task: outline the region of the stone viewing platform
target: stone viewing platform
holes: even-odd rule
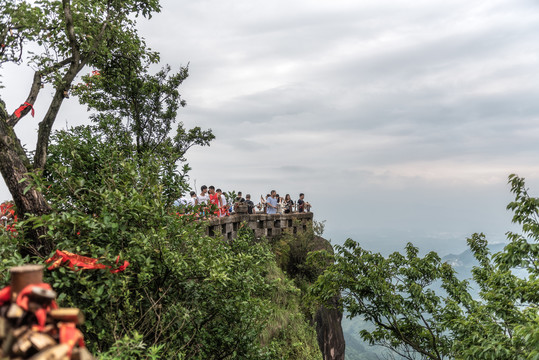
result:
[[[206,234],[210,236],[218,236],[222,235],[224,239],[234,239],[242,223],[252,229],[257,239],[264,237],[270,239],[282,235],[286,229],[291,229],[293,234],[307,230],[308,223],[313,221],[313,212],[304,212],[302,213],[278,214],[264,214],[260,213],[254,214],[234,214],[229,216],[218,218],[213,218],[207,221],[207,227]]]

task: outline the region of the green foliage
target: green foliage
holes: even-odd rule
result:
[[[0,288],[9,285],[10,276],[9,275],[9,268],[16,266],[20,266],[24,264],[28,264],[30,260],[28,256],[22,256],[18,251],[22,240],[14,235],[11,231],[7,231],[0,227],[0,266]]]
[[[405,254],[393,253],[386,259],[382,255],[364,250],[349,238],[342,246],[335,246],[336,250],[335,265],[331,265],[317,281],[312,292],[324,302],[328,302],[342,290],[342,305],[352,317],[360,316],[376,325],[375,330],[371,331],[364,330],[361,336],[372,344],[378,344],[393,348],[404,355],[409,348],[427,357],[442,358],[449,354],[451,344],[444,333],[446,328],[438,322],[444,317],[445,311],[439,298],[429,287],[436,281],[446,277],[452,281],[458,281],[446,264],[442,264],[439,257],[434,253],[429,253],[424,258],[419,257],[417,249],[408,243]]]
[[[0,41],[4,46],[0,47],[0,65],[5,62],[21,63],[26,57],[30,64],[41,71],[45,81],[51,82],[58,86],[70,85],[61,83],[64,75],[62,60],[77,56],[76,61],[83,60],[83,64],[101,68],[111,61],[112,57],[121,55],[134,60],[143,59],[154,62],[159,58],[157,54],[147,50],[143,39],[138,36],[135,26],[137,17],[141,15],[148,18],[155,12],[160,11],[159,0],[123,0],[112,2],[97,0],[56,1],[42,0],[36,1],[0,0]],[[29,44],[33,44],[33,50],[26,52],[24,47]],[[72,22],[72,27],[67,25]]]
[[[336,255],[321,252],[313,255],[314,259],[335,261],[316,282],[311,291],[311,296],[318,301],[327,302],[337,294],[342,294],[341,305],[353,317],[359,316],[373,324],[373,328],[361,332],[362,338],[373,344],[382,345],[408,359],[442,359],[447,358],[470,359],[537,359],[538,325],[538,253],[539,225],[538,221],[539,199],[530,197],[525,187],[524,179],[511,175],[509,179],[516,200],[507,206],[514,211],[513,221],[522,225],[523,235],[508,233],[509,243],[501,253],[490,254],[484,234],[475,234],[467,241],[479,264],[473,270],[473,281],[480,289],[480,299],[475,299],[470,295],[468,282],[458,280],[453,269],[432,252],[422,257],[418,256],[418,249],[409,243],[404,254],[396,252],[387,257],[362,249],[359,244],[350,239],[341,246],[336,246]],[[525,276],[516,276],[514,271],[525,270]],[[444,291],[436,293],[437,286],[441,286]]]
[[[161,352],[163,345],[155,346],[148,348],[144,343],[141,335],[135,332],[132,337],[126,336],[114,343],[108,351],[99,355],[99,360],[132,360],[130,359],[139,360],[154,360],[161,359]],[[179,354],[179,360],[183,359],[183,355]]]
[[[71,137],[64,133],[62,139],[75,141],[78,136],[86,135],[81,142],[84,146],[95,146],[91,159],[81,159],[88,154],[75,147],[76,143],[68,141],[51,147],[52,159],[62,159],[61,163],[54,161],[49,169],[48,177],[51,181],[47,196],[56,211],[48,215],[33,219],[34,225],[48,227],[47,236],[56,243],[58,248],[101,259],[101,263],[113,265],[117,255],[131,263],[125,272],[116,274],[103,270],[73,272],[63,269],[51,272],[48,279],[56,290],[63,294],[59,300],[63,305],[76,306],[85,310],[88,320],[85,326],[85,334],[92,349],[106,349],[123,336],[138,331],[149,346],[163,344],[162,352],[169,357],[184,351],[187,358],[200,358],[209,359],[256,352],[256,340],[265,316],[263,299],[252,295],[266,291],[267,287],[263,271],[267,262],[272,258],[271,251],[262,245],[250,245],[250,234],[242,234],[233,244],[204,236],[200,225],[167,212],[160,177],[152,161],[141,167],[136,157],[130,158],[107,142],[102,143],[86,128],[78,128],[77,136]]]
[[[45,167],[51,132],[58,113],[64,100],[68,98],[74,81],[86,66],[98,69],[111,67],[117,58],[139,67],[158,62],[160,56],[147,47],[143,38],[138,35],[136,25],[139,15],[149,19],[153,13],[160,11],[159,0],[116,0],[112,1],[94,0],[38,0],[34,1],[16,0],[0,0],[0,67],[5,63],[25,64],[35,71],[28,85],[28,94],[19,100],[26,105],[18,112],[8,113],[4,102],[0,99],[0,141],[2,164],[1,171],[22,217],[28,214],[44,214],[51,210],[41,193],[36,191],[25,181],[19,181],[27,173],[39,174]],[[32,107],[46,83],[54,88],[48,100],[47,110],[40,119],[33,161],[12,128],[33,109]],[[51,247],[39,237],[44,234],[42,228],[26,229],[26,236],[32,237],[31,250],[44,253]]]
[[[181,99],[178,88],[188,76],[188,69],[182,67],[178,73],[170,74],[170,65],[165,67],[155,75],[148,74],[149,63],[124,57],[120,55],[107,64],[98,73],[83,77],[84,84],[79,84],[74,91],[82,103],[87,105],[89,110],[99,111],[91,117],[95,124],[91,131],[101,134],[100,141],[110,142],[109,147],[119,147],[122,152],[122,156],[131,158],[136,157],[140,167],[146,166],[155,168],[157,162],[167,209],[183,193],[187,192],[185,175],[190,168],[185,163],[181,172],[177,170],[180,161],[185,161],[185,154],[193,146],[208,146],[214,138],[212,131],[196,127],[186,130],[181,122],[176,125],[174,137],[170,137],[180,106],[185,106],[185,101]],[[73,134],[74,142],[80,134]],[[86,164],[85,159],[81,159],[82,164]]]
[[[264,347],[264,354],[269,359],[299,359],[308,360],[312,359],[321,360],[321,355],[317,343],[315,330],[306,319],[302,305],[302,298],[301,291],[294,285],[294,281],[286,277],[274,261],[269,266],[267,278],[271,281],[274,287],[270,295],[269,311],[266,324],[260,336],[261,343]]]
[[[307,262],[307,258],[310,253],[317,250],[325,249],[331,251],[331,247],[327,241],[320,237],[323,232],[323,223],[314,221],[307,224],[305,231],[300,231],[295,235],[290,228],[282,236],[276,239],[272,245],[273,250],[276,255],[277,262],[283,271],[291,277],[299,288],[305,293],[309,285],[312,284],[323,271],[328,264],[324,263]],[[294,220],[296,228],[301,228],[301,224],[298,220]]]
[[[166,66],[155,75],[148,75],[148,64],[132,61],[121,57],[110,64],[108,64],[96,74],[83,77],[84,83],[77,86],[74,93],[78,95],[82,104],[86,104],[89,110],[95,110],[100,112],[92,117],[96,123],[102,123],[104,118],[122,119],[125,131],[129,133],[133,139],[137,153],[141,153],[150,151],[175,165],[177,161],[185,161],[184,155],[193,145],[207,146],[214,137],[211,130],[201,130],[200,126],[186,131],[180,121],[175,131],[175,137],[168,137],[173,129],[179,107],[187,103],[181,98],[178,88],[188,76],[188,68],[182,67],[177,74],[170,74],[170,66]]]
[[[165,154],[172,156],[177,153],[167,144],[161,144],[158,151],[143,151],[139,153],[133,143],[132,134],[119,120],[113,117],[103,117],[100,122],[92,126],[81,126],[65,131],[57,131],[52,140],[63,146],[52,145],[50,149],[49,164],[44,172],[45,179],[51,183],[50,188],[44,189],[45,193],[57,195],[50,197],[49,201],[55,203],[63,210],[63,203],[80,200],[84,202],[88,214],[96,213],[96,208],[103,206],[97,190],[105,187],[110,190],[114,188],[117,180],[130,182],[132,186],[131,192],[138,187],[144,187],[145,183],[153,182],[159,184],[165,207],[169,209],[179,193],[188,191],[187,180],[187,173],[190,168],[186,163],[179,172],[175,160],[165,156]],[[72,183],[61,183],[69,179],[73,180]]]
[[[235,191],[230,191],[228,192],[224,192],[225,198],[229,207],[236,202],[237,195]]]

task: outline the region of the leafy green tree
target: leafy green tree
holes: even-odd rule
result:
[[[177,169],[181,162],[185,162],[185,154],[193,146],[208,146],[214,138],[212,131],[197,127],[187,130],[180,121],[174,130],[178,108],[187,104],[181,97],[178,89],[188,75],[188,68],[181,68],[177,74],[170,74],[170,66],[166,66],[155,75],[147,74],[149,64],[130,61],[122,58],[97,73],[83,77],[84,83],[78,85],[75,93],[79,95],[81,103],[86,104],[90,110],[98,111],[90,116],[108,142],[121,144],[125,148],[130,148],[131,157],[136,156],[141,166],[143,161],[159,162],[161,178],[167,197],[167,204],[171,205],[181,194],[186,192],[184,178],[189,168],[186,164],[180,173]]]
[[[32,187],[27,179],[27,173],[39,174],[45,167],[51,131],[59,110],[69,93],[75,79],[85,67],[105,68],[112,58],[122,56],[133,61],[143,61],[154,62],[158,60],[158,55],[148,49],[136,29],[136,20],[138,16],[149,17],[160,10],[159,0],[76,0],[48,1],[0,0],[0,66],[5,63],[28,64],[35,70],[26,98],[21,99],[22,106],[18,110],[11,112],[7,110],[4,101],[0,100],[0,170],[20,214],[43,214],[49,212],[50,208],[41,193]],[[45,84],[49,84],[54,88],[47,111],[40,120],[36,147],[33,159],[26,152],[15,132],[15,127],[25,116],[34,111],[32,107]],[[31,234],[35,239],[39,234]]]
[[[320,253],[313,255],[319,259],[328,259],[336,261],[319,278],[311,290],[311,296],[318,301],[327,302],[337,294],[342,294],[340,306],[348,312],[350,317],[360,316],[374,325],[373,331],[361,330],[361,337],[372,344],[381,345],[408,359],[536,359],[538,338],[537,323],[539,316],[538,309],[539,241],[539,199],[529,196],[523,179],[511,174],[509,181],[516,199],[507,206],[514,212],[513,221],[521,225],[523,234],[508,233],[509,244],[500,253],[490,254],[484,234],[475,234],[467,241],[479,265],[473,269],[471,282],[459,280],[450,265],[443,262],[434,251],[422,257],[418,255],[418,249],[411,244],[407,244],[405,254],[396,252],[386,257],[363,249],[350,238],[341,246],[336,246],[336,255]],[[470,284],[479,287],[479,298],[474,298],[470,291]],[[515,270],[523,270],[526,275],[516,276]]]

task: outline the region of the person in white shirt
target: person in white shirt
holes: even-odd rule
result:
[[[184,194],[182,194],[179,199],[175,200],[173,204],[175,205],[173,206],[182,206],[182,207],[187,205],[188,201],[188,199],[187,198],[182,195]]]
[[[226,215],[227,211],[226,206],[227,208],[227,203],[226,196],[222,193],[221,189],[217,189],[216,192],[219,197],[220,201],[219,202],[219,217],[222,217]]]
[[[204,185],[202,186],[201,187],[201,193],[198,197],[198,205],[207,204],[209,200],[209,196],[207,193],[207,187],[208,186]]]
[[[197,205],[198,201],[198,199],[195,191],[191,191],[190,194],[190,198],[187,203],[188,206],[193,207]]]

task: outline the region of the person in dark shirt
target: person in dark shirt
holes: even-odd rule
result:
[[[246,199],[245,201],[247,205],[247,210],[248,214],[253,214],[253,212],[255,205],[253,201],[251,201],[251,195],[249,194],[246,195]]]
[[[292,212],[293,207],[294,203],[291,199],[290,193],[285,195],[284,204],[284,213],[287,214]]]
[[[304,194],[300,192],[298,202],[297,200],[298,212],[300,213],[304,212],[304,205],[305,203],[303,199],[304,199]]]
[[[302,193],[299,194],[299,199],[297,202],[298,208],[298,212],[302,213],[303,212],[310,212],[311,205],[310,204],[310,203],[304,201],[304,194]]]
[[[241,203],[245,202],[245,200],[242,196],[242,192],[240,191],[237,193],[236,202],[240,202]]]

